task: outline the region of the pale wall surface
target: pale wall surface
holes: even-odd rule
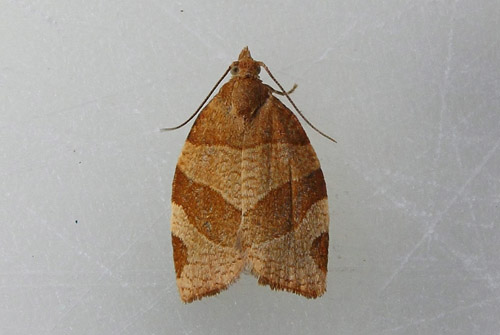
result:
[[[239,1],[2,1],[0,10],[0,334],[499,334],[500,324],[500,44],[500,4],[496,1],[360,1],[344,0],[307,2]],[[264,60],[285,87],[300,84],[293,98],[312,122],[339,141],[334,145],[305,126],[320,159],[327,181],[332,213],[328,293],[316,301],[258,286],[254,277],[246,276],[221,295],[188,305],[179,302],[173,269],[169,227],[171,178],[189,126],[175,132],[159,133],[158,128],[179,124],[192,113],[245,44],[257,60]]]

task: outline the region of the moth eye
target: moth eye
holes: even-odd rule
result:
[[[257,74],[260,74],[261,68],[259,65],[257,68]]]
[[[232,75],[236,75],[237,74],[239,70],[238,66],[233,66],[230,71]]]

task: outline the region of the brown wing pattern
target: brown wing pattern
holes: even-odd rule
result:
[[[274,289],[287,290],[309,297],[318,297],[326,290],[326,282],[328,247],[328,226],[329,220],[326,187],[318,159],[306,135],[295,116],[275,97],[271,96],[248,126],[244,136],[242,160],[242,215],[241,239],[248,250],[248,258],[252,271],[259,279],[260,284],[269,285]]]
[[[196,121],[185,144],[178,162],[174,178],[172,192],[172,208],[171,227],[175,268],[180,296],[183,301],[189,302],[205,296],[215,294],[224,289],[237,279],[244,265],[240,252],[234,248],[237,233],[241,220],[241,193],[240,188],[241,170],[239,166],[241,159],[241,150],[238,146],[237,138],[242,138],[242,121],[226,115],[217,95],[202,112]]]

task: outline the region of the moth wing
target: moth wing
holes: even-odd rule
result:
[[[294,114],[274,96],[270,96],[264,105],[260,108],[245,132],[243,141],[242,164],[242,194],[243,220],[240,234],[243,246],[248,252],[248,258],[253,274],[259,278],[259,284],[268,285],[273,289],[290,291],[311,298],[321,296],[326,289],[326,281],[329,237],[328,232],[329,216],[326,187],[320,164],[306,134]]]
[[[224,98],[218,93],[202,111],[192,127],[179,158],[174,177],[172,191],[172,206],[171,227],[175,269],[181,299],[186,303],[206,296],[215,294],[226,288],[237,279],[243,267],[243,263],[239,251],[234,248],[237,233],[241,220],[241,192],[240,188],[241,168],[241,146],[243,126],[241,122],[227,113],[227,108],[224,104]]]

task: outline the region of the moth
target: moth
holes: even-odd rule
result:
[[[190,131],[177,164],[172,187],[171,231],[176,279],[181,301],[188,302],[219,293],[237,280],[242,272],[249,272],[258,278],[258,283],[276,290],[285,290],[310,298],[320,297],[326,289],[329,235],[329,215],[326,186],[318,158],[297,118],[275,95],[285,95],[299,114],[303,116],[288,95],[297,87],[286,93],[264,63],[253,59],[246,46],[241,52],[237,61],[232,63],[196,112],[182,125],[162,130],[178,129],[196,115],[228,72],[233,76],[201,111]],[[265,69],[279,87],[280,92],[263,83],[258,76],[261,68]],[[304,118],[306,122],[323,135],[335,141],[318,130]]]

